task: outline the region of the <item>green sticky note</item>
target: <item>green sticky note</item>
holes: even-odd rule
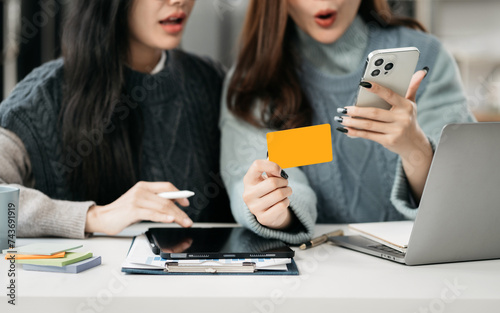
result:
[[[16,251],[17,254],[30,255],[53,255],[58,253],[76,249],[82,247],[83,245],[72,244],[64,243],[36,243],[30,244],[24,246],[16,247],[13,249],[7,249],[2,251],[3,255],[11,252],[9,251]]]
[[[47,259],[34,259],[20,260],[16,260],[16,263],[22,264],[43,265],[52,266],[56,266],[60,267],[75,263],[92,257],[93,256],[92,252],[87,252],[83,253],[79,252],[67,252],[65,257],[61,258]]]

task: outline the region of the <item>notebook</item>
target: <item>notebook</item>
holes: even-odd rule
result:
[[[413,226],[413,221],[394,221],[390,222],[360,223],[351,224],[347,225],[350,229],[364,237],[380,243],[402,252],[406,252],[411,233]]]

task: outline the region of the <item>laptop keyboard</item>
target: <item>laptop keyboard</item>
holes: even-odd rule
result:
[[[392,248],[385,245],[380,244],[378,245],[369,246],[369,247],[377,250],[381,250],[381,251],[393,253],[398,255],[403,256],[406,254],[398,250]]]

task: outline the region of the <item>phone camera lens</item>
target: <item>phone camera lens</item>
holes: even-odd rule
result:
[[[378,76],[380,74],[380,70],[377,69],[375,70],[370,74],[373,76]]]
[[[376,59],[375,65],[378,66],[382,65],[384,61],[383,59],[378,59],[377,61]]]
[[[389,63],[383,68],[388,71],[389,70],[390,70],[394,67],[393,63]]]

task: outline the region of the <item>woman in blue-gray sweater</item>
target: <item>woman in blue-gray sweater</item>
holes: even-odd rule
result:
[[[73,6],[63,30],[63,57],[43,65],[24,79],[0,106],[0,183],[15,185],[21,188],[18,236],[61,236],[81,238],[88,232],[118,233],[130,224],[143,220],[178,224],[187,228],[195,221],[232,221],[227,196],[219,177],[220,134],[218,129],[219,107],[224,71],[214,63],[175,49],[179,45],[184,28],[194,4],[194,0],[85,0],[68,3]],[[156,194],[179,189],[191,189],[196,195],[189,199],[166,200]]]
[[[242,45],[237,63],[226,79],[220,124],[222,135],[221,171],[230,196],[233,214],[237,221],[263,236],[278,238],[295,244],[311,237],[315,222],[338,223],[414,219],[432,158],[435,143],[443,126],[451,122],[468,122],[474,120],[468,109],[455,63],[435,38],[423,32],[423,27],[415,20],[393,16],[386,0],[335,0],[319,1],[297,0],[253,0],[250,5],[242,36]],[[290,179],[282,178],[278,164],[262,159],[266,156],[265,134],[270,131],[324,123],[340,126],[332,134],[334,157],[333,162],[286,170]],[[417,71],[413,77],[406,98],[376,84],[367,82],[361,85],[393,105],[390,110],[353,107],[367,55],[374,49],[416,46],[421,53]]]

